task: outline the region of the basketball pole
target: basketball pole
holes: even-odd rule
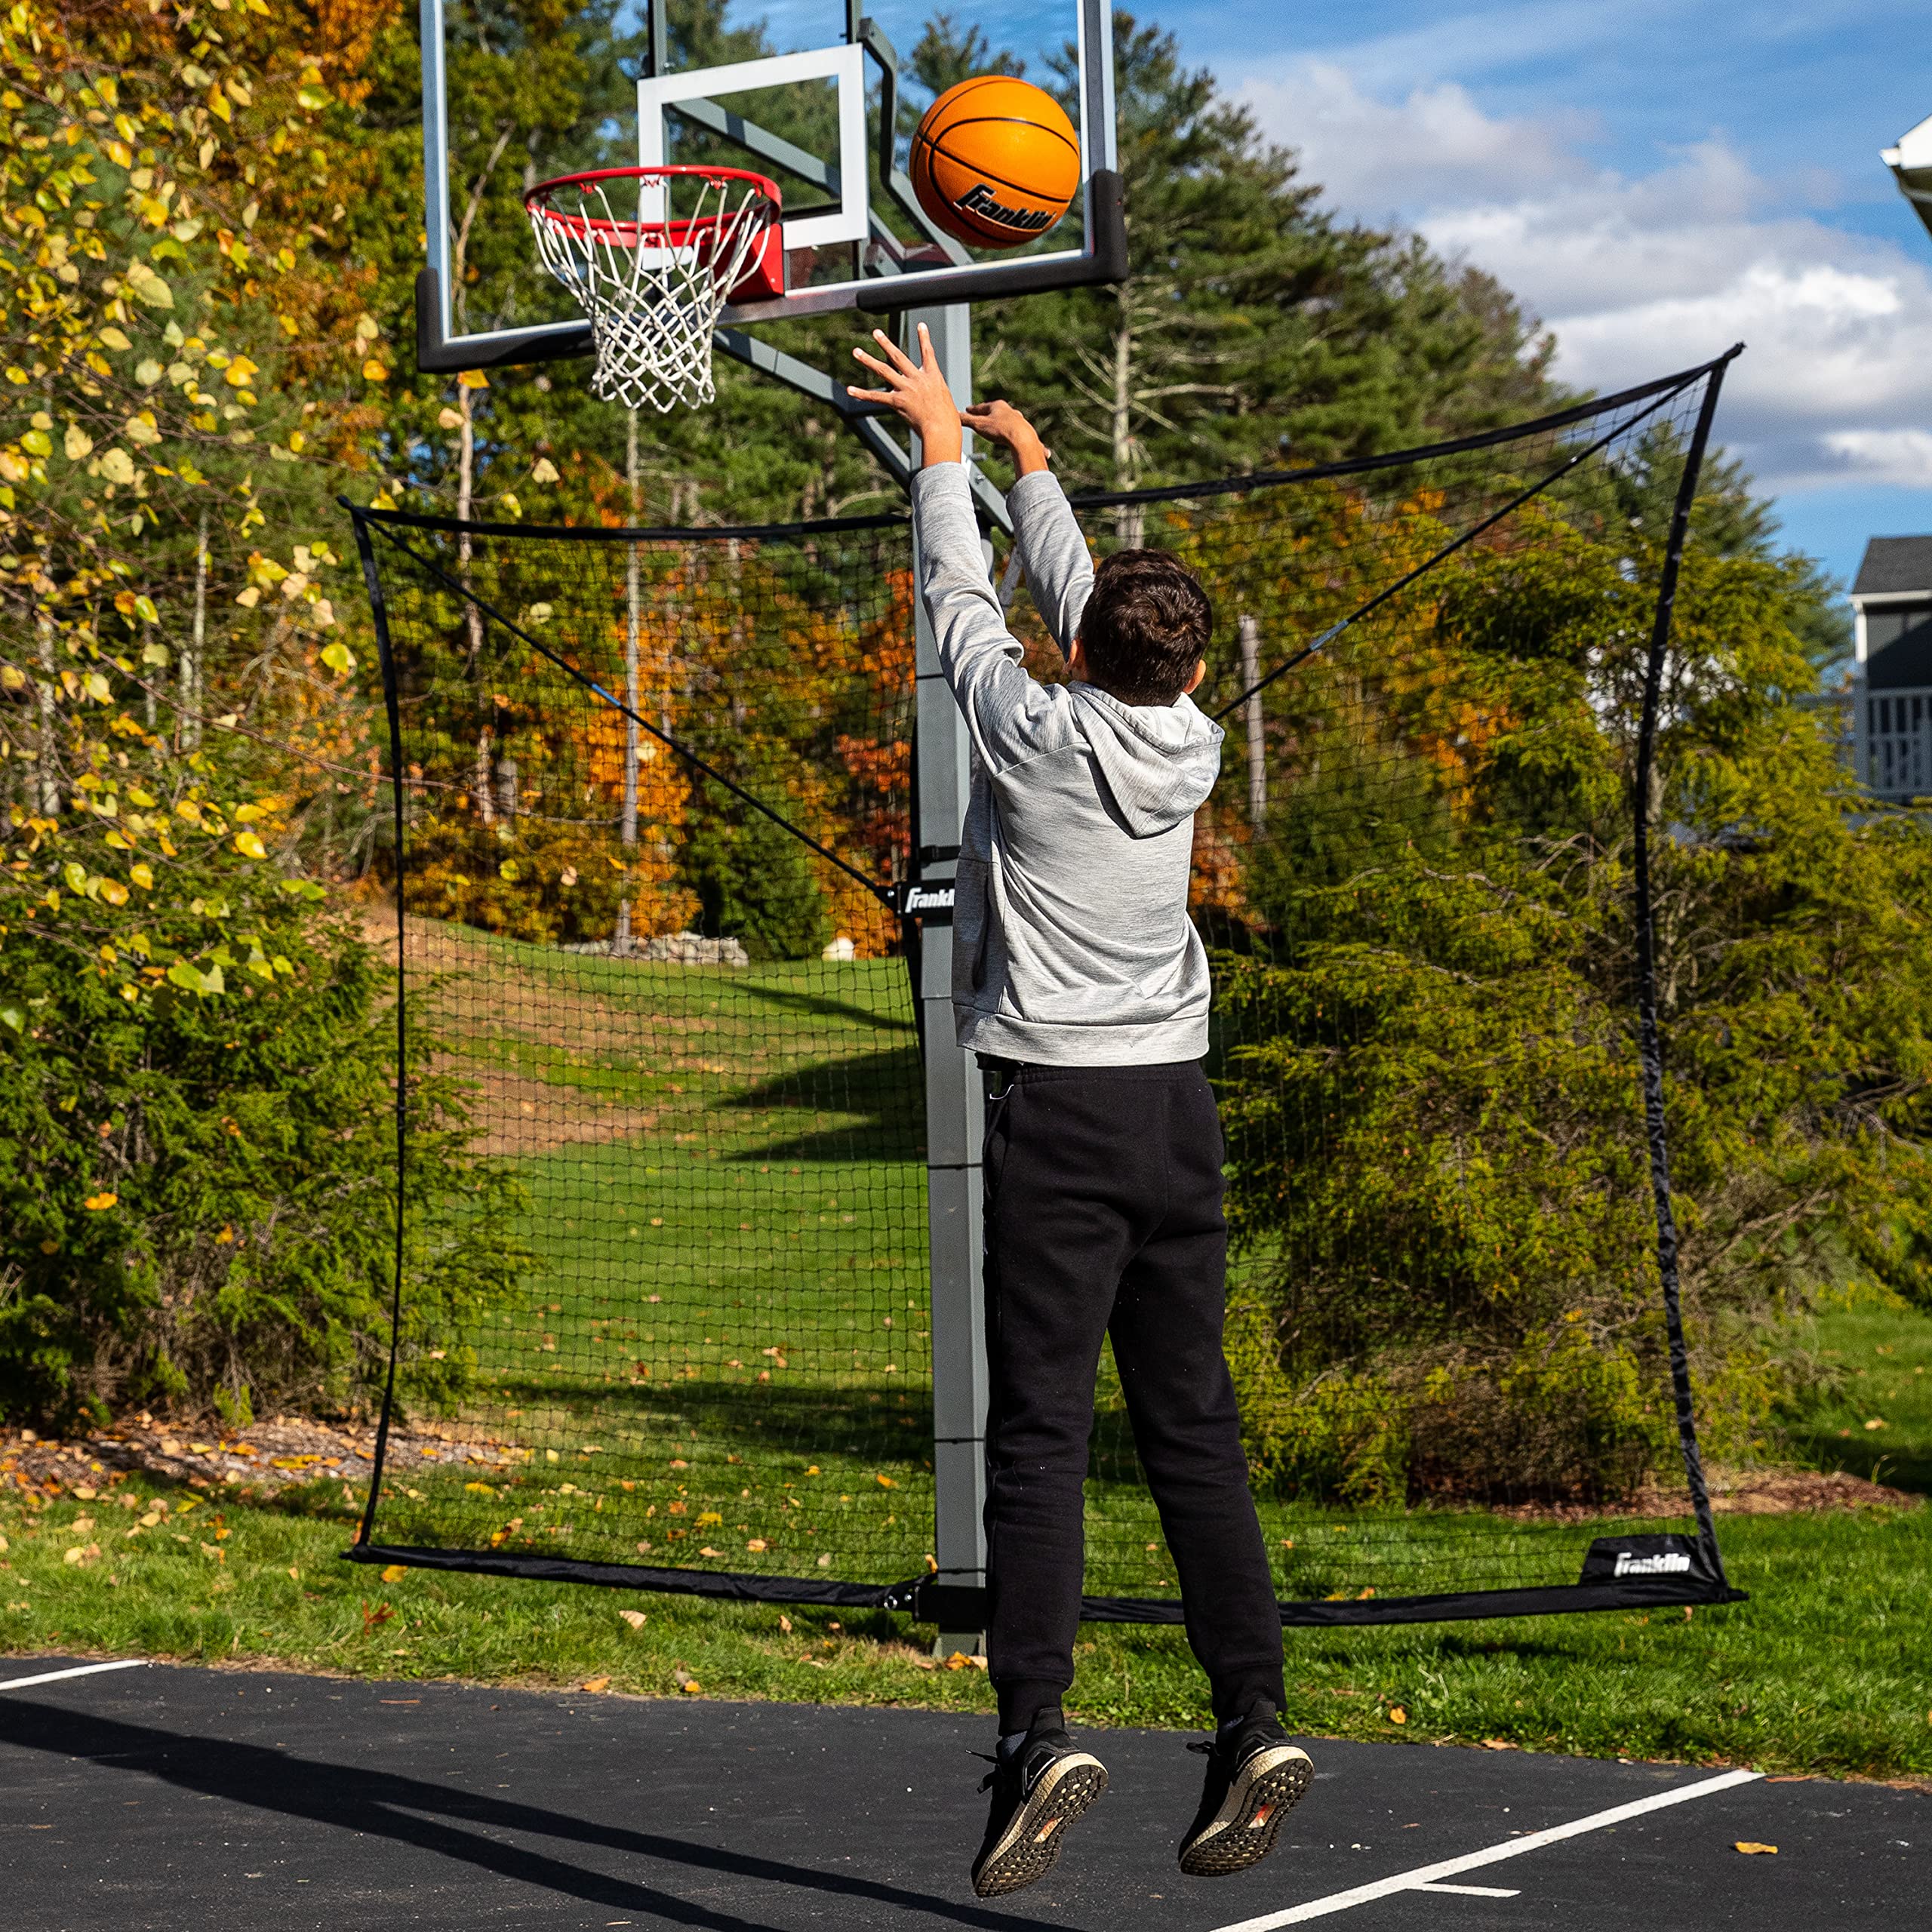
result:
[[[956,1044],[951,997],[953,931],[950,910],[923,921],[919,956],[928,1183],[936,1573],[925,1593],[940,1632],[935,1655],[980,1651],[985,1623],[985,1423],[988,1389],[982,1275],[983,1094],[976,1061]],[[917,777],[915,875],[923,885],[952,885],[971,779],[970,746],[964,719],[942,672],[934,632],[922,598],[915,595]],[[906,312],[904,342],[915,356],[918,325],[928,327],[943,372],[961,407],[971,401],[971,307],[956,305]],[[912,559],[915,585],[921,568],[915,532]]]

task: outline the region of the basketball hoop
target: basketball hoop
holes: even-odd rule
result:
[[[532,187],[524,197],[541,261],[583,307],[591,321],[595,354],[593,393],[634,409],[648,406],[661,412],[713,400],[712,333],[718,314],[732,299],[762,300],[783,295],[784,287],[780,189],[770,179],[743,171],[690,165],[604,170],[552,179]],[[673,216],[671,195],[680,184],[696,190],[690,213]],[[626,197],[628,184],[635,184],[636,205],[628,214],[612,208],[611,196]]]

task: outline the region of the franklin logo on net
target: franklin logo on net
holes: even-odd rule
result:
[[[1613,1575],[1617,1578],[1687,1573],[1693,1567],[1690,1555],[1681,1552],[1669,1551],[1652,1555],[1641,1555],[1623,1550],[1617,1552]]]

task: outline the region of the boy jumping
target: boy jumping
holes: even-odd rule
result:
[[[854,350],[884,386],[851,394],[892,407],[920,437],[924,464],[912,492],[925,599],[946,675],[967,721],[976,755],[956,875],[952,995],[959,1042],[977,1054],[987,1080],[985,1291],[991,1395],[986,1439],[989,1669],[1000,1709],[990,1816],[971,1875],[981,1897],[1015,1892],[1053,1865],[1065,1827],[1106,1789],[1106,1768],[1066,1736],[1060,1702],[1071,1684],[1083,1577],[1083,1494],[1100,1350],[1110,1335],[1137,1444],[1178,1572],[1190,1645],[1210,1680],[1216,1724],[1201,1804],[1179,1848],[1183,1872],[1206,1877],[1243,1869],[1271,1850],[1282,1816],[1309,1789],[1312,1767],[1284,1732],[1281,1630],[1223,1349],[1226,1247],[1220,1127],[1203,1069],[1211,988],[1205,952],[1187,914],[1193,815],[1217,779],[1223,733],[1192,704],[1212,627],[1208,598],[1191,572],[1163,552],[1124,549],[1094,568],[1042,444],[1023,415],[1002,401],[958,411],[921,326],[918,365],[876,331],[880,357]],[[1029,677],[986,571],[962,456],[962,425],[1008,446],[1020,473],[1009,497],[1019,554],[1035,601],[1066,657],[1070,684],[1043,685]]]

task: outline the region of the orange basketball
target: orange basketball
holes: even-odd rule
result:
[[[960,240],[985,246],[1011,248],[1043,235],[1063,217],[1080,184],[1078,139],[1066,115],[1051,95],[1031,83],[1004,75],[985,75],[964,81],[944,92],[921,117],[911,146],[911,177],[921,205],[935,223]]]

